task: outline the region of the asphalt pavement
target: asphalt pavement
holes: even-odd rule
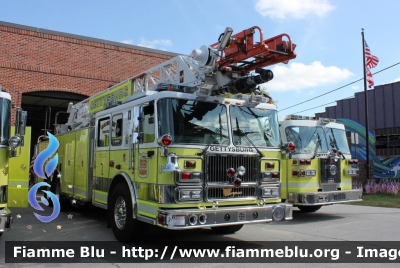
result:
[[[245,241],[289,241],[340,241],[400,241],[400,209],[384,208],[349,205],[343,205],[325,206],[315,213],[303,213],[296,209],[294,211],[294,219],[290,221],[245,225],[241,231],[231,235],[217,235],[208,228],[182,231],[171,231],[156,227],[151,227],[147,236],[147,241],[186,241],[194,244],[198,241],[224,241],[230,242]],[[111,229],[106,227],[106,211],[92,206],[83,207],[66,212],[61,212],[56,219],[48,223],[42,223],[35,217],[34,212],[43,215],[50,215],[53,209],[43,206],[45,210],[41,212],[37,211],[30,207],[26,208],[12,208],[14,221],[11,231],[4,233],[0,240],[0,266],[13,267],[82,267],[83,264],[54,263],[42,264],[25,264],[21,263],[11,264],[5,263],[5,241],[116,241]],[[208,265],[193,261],[192,267],[243,267],[243,264],[226,264],[216,263]],[[97,263],[95,268],[106,267],[130,267],[144,264],[110,263]],[[321,265],[325,267],[342,267],[346,265],[333,263]],[[366,267],[366,264],[352,264],[351,267]],[[292,264],[279,264],[278,267],[292,267]],[[153,267],[161,265],[157,264],[146,264],[145,267]],[[176,267],[176,265],[163,263],[162,266]],[[306,264],[297,264],[297,267],[310,267]],[[251,267],[258,267],[260,264],[251,264]],[[367,266],[376,267],[376,264],[367,264]],[[396,264],[384,264],[388,267]],[[84,267],[90,267],[94,265],[88,264]]]

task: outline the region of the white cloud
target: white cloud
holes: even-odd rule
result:
[[[301,63],[293,63],[283,66],[275,66],[272,70],[274,74],[274,79],[264,85],[268,91],[299,91],[305,88],[317,87],[340,82],[348,78],[354,74],[347,69],[341,69],[335,66],[323,66],[321,62],[316,61],[308,65]]]
[[[359,90],[361,88],[358,86],[352,86],[351,88],[355,91]]]
[[[311,14],[315,14],[321,17],[328,13],[336,8],[336,7],[330,4],[328,0],[302,0],[300,1],[296,0],[292,1],[284,0],[258,0],[255,5],[255,10],[263,16],[268,16],[271,18],[284,19],[288,17],[292,18],[301,19]]]
[[[167,39],[163,39],[153,40],[152,41],[141,38],[140,41],[141,42],[136,45],[151,48],[157,48],[165,46],[171,46],[172,44],[171,40]]]
[[[397,78],[393,81],[395,82],[399,82],[400,81],[400,77],[398,78]]]
[[[130,39],[128,40],[122,40],[121,43],[129,44],[132,45],[133,43],[134,42]]]

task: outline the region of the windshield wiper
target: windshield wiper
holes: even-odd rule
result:
[[[330,140],[330,146],[333,148],[335,148],[340,151],[339,146],[338,148],[337,142],[334,135],[332,127],[330,130],[332,134],[332,136],[329,136]],[[343,153],[341,153],[342,158],[345,159],[346,159]]]
[[[222,129],[223,129],[221,117],[221,113],[219,113],[219,127],[220,141],[222,141]]]
[[[314,151],[313,157],[310,159],[314,159],[316,156],[318,149],[319,146],[322,150],[322,146],[320,136],[318,132],[317,134],[317,139],[318,137],[317,141]]]
[[[257,152],[259,155],[259,157],[263,157],[263,155],[250,139],[248,138],[247,133],[243,132],[239,127],[239,125],[237,117],[236,118],[236,126],[239,138],[240,145],[241,143],[241,136],[243,136],[252,146]]]
[[[222,141],[223,137],[222,131],[223,127],[222,125],[221,114],[219,114],[219,128],[215,129],[215,131],[208,137],[206,147],[200,152],[196,154],[199,155],[204,155],[207,150],[210,146],[212,142],[217,141],[216,135],[220,134],[220,141]]]
[[[339,150],[336,140],[334,135],[333,130],[334,129],[330,128],[330,131],[332,135],[330,137],[330,146],[333,148],[335,148]]]

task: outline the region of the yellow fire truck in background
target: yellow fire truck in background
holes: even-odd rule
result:
[[[62,209],[70,205],[90,204],[107,210],[109,223],[116,238],[121,241],[131,241],[142,237],[149,224],[175,230],[208,227],[219,233],[235,233],[246,223],[266,222],[292,219],[292,205],[281,203],[280,186],[281,147],[276,106],[271,103],[271,99],[257,89],[257,85],[267,82],[273,78],[273,72],[262,68],[270,65],[288,61],[296,57],[290,36],[284,34],[265,40],[261,29],[256,26],[234,35],[228,27],[215,44],[193,50],[190,56],[180,55],[68,108],[70,115],[67,124],[56,124],[55,135],[60,144],[58,151],[58,166],[50,180],[52,192],[59,196]],[[220,97],[226,93],[234,94],[229,98]]]
[[[280,133],[283,142],[292,142],[288,147],[295,146],[294,150],[285,156],[286,160],[282,160],[282,174],[281,178],[282,188],[282,199],[286,199],[290,203],[297,207],[304,212],[314,212],[320,209],[324,205],[329,205],[348,202],[362,201],[362,189],[352,190],[352,177],[358,175],[358,159],[352,159],[345,132],[345,128],[343,124],[336,123],[334,119],[309,117],[308,116],[290,115],[284,121],[280,121]]]
[[[26,113],[19,108],[17,108],[16,125],[16,132],[15,136],[10,137],[11,131],[11,112],[12,106],[10,94],[3,91],[0,85],[0,236],[6,231],[10,230],[10,225],[12,221],[11,212],[8,208],[9,182],[10,165],[9,167],[10,158],[19,156],[18,147],[20,148],[23,142],[23,136],[25,131],[26,119]]]

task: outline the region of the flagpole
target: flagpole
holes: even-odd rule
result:
[[[367,181],[369,181],[370,177],[370,171],[369,152],[369,133],[368,114],[368,103],[366,79],[366,70],[365,51],[365,47],[364,32],[364,28],[362,28],[362,35],[363,55],[363,60],[364,80],[364,87],[365,99],[364,97],[365,103],[365,118],[366,138],[366,169]]]

